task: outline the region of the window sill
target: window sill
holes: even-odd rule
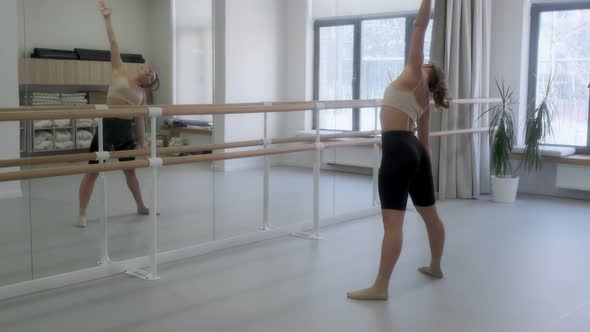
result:
[[[298,131],[296,132],[296,136],[315,136],[316,134],[316,130],[305,130],[303,131]],[[344,131],[332,130],[320,130],[320,135],[337,134],[344,133]]]
[[[576,154],[576,149],[572,147],[547,146],[541,146],[540,148],[542,156],[553,157],[557,157],[561,158],[569,156]],[[513,148],[513,153],[518,154],[522,154],[524,150],[524,146],[518,146]]]
[[[581,166],[590,166],[590,155],[572,154],[574,155],[563,156],[565,157],[547,156],[543,156],[543,161],[546,162],[561,164]],[[512,160],[522,160],[522,153],[512,153]]]

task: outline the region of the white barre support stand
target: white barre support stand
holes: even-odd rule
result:
[[[378,182],[380,154],[380,150],[379,146],[376,142],[373,146],[374,152],[374,159],[375,157],[373,168],[373,207],[376,207],[380,205],[378,191]],[[375,126],[374,136],[375,140],[379,134],[378,126],[379,108],[376,107],[375,109],[374,128]]]
[[[321,154],[325,147],[321,142],[321,136],[319,122],[319,115],[320,110],[325,109],[325,105],[321,103],[316,103],[314,108],[315,116],[318,121],[316,124],[315,159],[313,173],[314,171],[314,191],[313,200],[314,198],[313,207],[313,227],[311,233],[301,232],[303,233],[293,233],[292,235],[296,237],[314,240],[321,240],[320,231],[320,180],[321,158]]]
[[[269,217],[269,203],[270,179],[271,163],[270,156],[266,155],[268,156],[264,156],[264,170],[263,193],[263,221],[260,230],[265,231],[276,228],[270,224]],[[268,134],[268,113],[264,112],[264,149],[267,149],[272,143],[272,141]],[[272,106],[272,103],[266,102],[263,106]]]
[[[102,185],[102,198],[103,212],[102,216],[103,232],[103,242],[101,248],[101,258],[97,265],[106,265],[112,262],[109,256],[109,243],[108,220],[108,215],[107,180],[104,172],[100,172],[99,175],[100,181]],[[96,160],[100,163],[106,163],[110,158],[109,153],[104,151],[104,135],[103,118],[98,118],[98,151],[96,152],[97,158]],[[93,107],[97,110],[107,110],[109,109],[108,105],[96,105]]]
[[[152,240],[150,254],[150,266],[149,271],[138,269],[130,271],[127,271],[127,274],[146,280],[159,280],[157,265],[157,239],[158,241],[157,232],[158,223],[157,204],[157,169],[163,167],[163,160],[157,157],[157,147],[156,136],[157,128],[156,124],[157,118],[163,114],[162,109],[157,107],[149,107],[149,113],[151,125],[151,158],[148,158],[153,177],[152,200],[152,205],[150,209],[150,215],[152,223]]]

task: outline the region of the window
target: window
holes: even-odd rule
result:
[[[213,102],[213,41],[212,0],[173,0],[174,21],[174,104],[208,104]],[[191,120],[212,121],[212,115],[187,115],[189,116],[177,116],[182,119]]]
[[[554,85],[550,100],[555,107],[557,114],[553,122],[554,135],[544,142],[548,145],[571,146],[576,147],[578,153],[590,153],[590,97],[589,93],[590,71],[590,18],[590,3],[566,3],[564,4],[537,4],[532,6],[531,37],[531,48],[529,94],[529,100],[538,100],[544,93],[548,79],[552,74],[554,78]]]
[[[415,15],[372,18],[363,18],[328,20],[316,21],[315,26],[315,72],[314,99],[319,100],[382,99],[384,90],[389,82],[400,74],[404,67],[409,49],[413,23],[415,19]],[[321,111],[319,119],[314,119],[314,129],[318,124],[322,130],[339,130],[344,131],[373,130],[375,120],[374,109],[342,109]],[[431,23],[426,35],[425,50],[425,58],[429,59],[432,25]]]

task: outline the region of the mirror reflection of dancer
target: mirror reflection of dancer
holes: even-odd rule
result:
[[[431,93],[437,107],[449,108],[448,93],[443,71],[433,64],[424,64],[424,40],[430,18],[432,0],[423,0],[414,25],[409,60],[401,75],[386,88],[381,115],[383,156],[379,174],[379,190],[384,228],[384,234],[379,271],[375,283],[369,288],[348,293],[348,298],[360,300],[387,300],[390,277],[401,252],[403,236],[403,222],[409,194],[416,208],[426,225],[431,251],[431,264],[418,270],[432,278],[442,278],[441,261],[445,238],[444,226],[437,212],[430,158],[429,132],[430,112],[429,106]],[[418,138],[411,130],[417,122]]]
[[[98,1],[98,7],[103,15],[111,49],[112,81],[107,94],[107,105],[137,105],[146,104],[146,98],[145,89],[157,90],[160,83],[157,73],[148,67],[144,67],[134,74],[129,74],[121,58],[119,47],[111,22],[112,8],[102,0]],[[139,149],[145,149],[145,126],[143,116],[134,118],[111,118],[103,120],[104,140],[104,151],[115,151]],[[77,226],[82,227],[87,227],[86,212],[98,174],[94,173],[87,173],[81,182],[79,195],[80,203],[80,213]],[[125,174],[128,186],[137,204],[137,213],[141,215],[149,215],[149,210],[143,202],[140,185],[135,170],[126,170]],[[98,152],[98,134],[95,134],[91,146],[91,152]],[[130,161],[136,158],[120,158],[119,161]],[[98,164],[98,161],[90,161],[89,164]],[[135,133],[133,126],[135,121]]]

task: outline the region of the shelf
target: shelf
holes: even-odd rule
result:
[[[571,165],[584,166],[590,166],[590,155],[572,155],[564,157],[542,156],[542,161],[546,162]],[[519,153],[515,153],[511,155],[513,160],[521,160],[523,155]]]
[[[96,61],[64,60],[48,59],[26,58],[19,58],[19,84],[53,85],[87,85],[91,86],[100,85],[109,85],[111,82],[111,76],[112,68],[110,62]],[[130,75],[134,73],[144,64],[139,64],[125,63]]]
[[[212,129],[208,127],[192,127],[188,126],[190,127],[161,127],[160,130],[163,131],[169,131],[172,133],[180,133],[178,132],[186,133],[199,134],[212,135]]]

